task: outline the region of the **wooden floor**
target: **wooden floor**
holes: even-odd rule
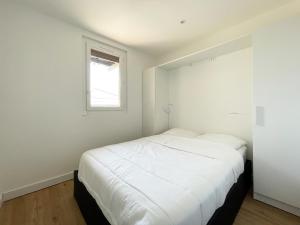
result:
[[[72,195],[73,193],[73,181],[68,181],[52,187],[30,194],[5,202],[0,210],[0,225],[85,225],[85,224],[78,207]],[[280,210],[254,200],[253,200],[249,194],[243,204],[234,224],[235,225],[300,225],[300,218]]]

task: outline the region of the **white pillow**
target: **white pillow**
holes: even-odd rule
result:
[[[179,128],[173,128],[163,133],[164,134],[166,134],[176,136],[184,137],[193,138],[198,136],[199,134],[195,132]]]
[[[223,134],[211,133],[207,133],[196,137],[203,140],[206,140],[217,143],[228,145],[235,149],[237,149],[241,148],[241,147],[246,145],[246,141],[245,141],[242,139],[231,135]]]

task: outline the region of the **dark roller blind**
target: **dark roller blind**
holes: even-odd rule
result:
[[[91,49],[91,55],[95,57],[105,59],[110,61],[119,63],[119,57],[112,55],[102,52],[99,51],[94,49]]]

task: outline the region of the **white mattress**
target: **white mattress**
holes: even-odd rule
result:
[[[112,225],[206,225],[216,209],[222,206],[228,192],[245,168],[241,153],[232,148],[206,141],[167,135],[158,135],[150,137],[88,151],[82,155],[79,168],[79,180],[83,182],[89,192],[96,201],[105,216]]]

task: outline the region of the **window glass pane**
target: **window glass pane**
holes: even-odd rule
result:
[[[94,54],[89,57],[91,57],[90,64],[90,107],[120,107],[120,75],[119,60],[114,60],[107,57],[103,58],[98,57]],[[118,57],[112,56],[116,58]]]

